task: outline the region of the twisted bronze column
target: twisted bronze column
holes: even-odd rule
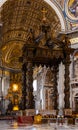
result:
[[[26,75],[27,79],[26,84],[27,84],[26,93],[27,93],[26,98],[26,108],[29,109],[34,109],[35,106],[33,92],[33,67],[32,62],[28,62],[27,67],[27,71]]]
[[[67,56],[64,63],[65,67],[65,76],[64,74],[65,79],[64,86],[65,84],[64,95],[65,93],[64,100],[65,102],[64,107],[65,109],[69,109],[70,107],[70,86],[69,82],[70,84],[69,71],[70,59],[70,55],[67,55]]]
[[[56,65],[52,67],[53,79],[53,90],[52,94],[53,102],[53,109],[57,110],[58,108],[58,96],[57,83],[57,79],[58,69],[58,65]]]
[[[20,106],[22,110],[25,110],[26,108],[26,87],[27,89],[26,82],[26,70],[27,72],[26,64],[23,64],[22,67],[22,95],[21,104],[20,105],[22,106]]]

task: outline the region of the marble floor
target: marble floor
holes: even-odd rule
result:
[[[0,130],[78,130],[78,125],[63,125],[49,124],[44,124],[34,125],[36,124],[32,125],[26,125],[22,126],[24,125],[19,126],[18,127],[17,122],[11,121],[0,121]]]

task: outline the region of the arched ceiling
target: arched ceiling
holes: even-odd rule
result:
[[[45,15],[47,23],[48,24],[51,26],[52,35],[53,37],[57,37],[58,34],[61,30],[61,24],[59,19],[57,15],[53,9],[52,9],[50,5],[49,5],[43,0],[11,0],[7,0],[3,5],[2,7],[1,18],[3,26],[2,27],[2,43],[1,47],[2,55],[2,62],[4,66],[15,69],[20,69],[21,65],[20,63],[19,65],[19,57],[21,56],[22,52],[22,48],[23,46],[26,42],[30,32],[30,29],[33,29],[35,31],[35,35],[38,35],[39,29],[43,22],[43,16]],[[45,13],[43,13],[43,9],[45,9]]]
[[[78,50],[77,50],[74,55],[74,60],[78,60]]]

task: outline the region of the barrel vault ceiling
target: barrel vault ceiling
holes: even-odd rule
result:
[[[42,24],[44,15],[45,15],[47,23],[48,24],[51,26],[52,35],[53,37],[57,37],[58,33],[61,29],[61,27],[59,19],[55,12],[47,3],[42,0],[8,0],[3,4],[1,13],[2,31],[2,43],[0,49],[1,49],[2,57],[2,65],[6,67],[14,69],[18,69],[18,71],[21,67],[21,63],[19,63],[19,58],[22,54],[22,48],[23,46],[26,42],[30,32],[30,29],[33,29],[35,31],[35,35],[38,35],[39,28]],[[43,13],[43,11],[45,8],[45,13]]]

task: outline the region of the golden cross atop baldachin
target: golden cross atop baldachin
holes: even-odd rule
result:
[[[47,10],[43,7],[42,11],[43,15],[43,21],[46,21],[46,16]]]

